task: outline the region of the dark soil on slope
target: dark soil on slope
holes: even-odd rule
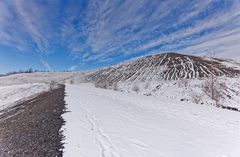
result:
[[[60,130],[64,122],[63,118],[61,116],[65,111],[65,105],[64,98],[65,94],[64,90],[65,86],[60,84],[59,87],[50,91],[41,94],[35,98],[16,105],[12,107],[0,112],[0,156],[13,157],[61,157],[62,155],[63,144],[62,142],[63,136]]]

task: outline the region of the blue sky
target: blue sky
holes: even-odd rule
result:
[[[123,0],[20,0],[4,0],[0,2],[0,73],[4,73],[15,70],[30,68],[44,70],[56,71],[69,70],[74,71],[91,69],[114,64],[136,57],[157,53],[174,51],[189,54],[205,55],[206,50],[215,52],[217,56],[228,58],[240,59],[240,0]]]

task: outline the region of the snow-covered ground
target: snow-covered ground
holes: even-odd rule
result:
[[[237,112],[221,109],[211,106],[201,105],[188,102],[181,102],[178,100],[172,100],[162,97],[149,97],[131,93],[100,89],[96,88],[89,84],[82,84],[78,85],[66,85],[66,100],[68,112],[62,116],[66,120],[66,124],[63,128],[66,138],[65,143],[64,156],[69,157],[83,156],[86,157],[177,157],[181,156],[188,157],[238,157],[240,153],[240,114]]]
[[[186,101],[190,101],[194,103],[196,103],[196,99],[198,99],[198,104],[210,105],[215,103],[204,91],[203,87],[205,86],[206,82],[207,79],[183,79],[179,80],[173,80],[169,81],[165,80],[161,80],[153,82],[142,82],[138,80],[131,84],[132,83],[123,83],[119,85],[117,90],[133,93],[137,93],[141,95],[146,95],[156,97],[158,97],[162,99],[169,99],[169,101],[176,100],[174,101],[179,101],[183,100]],[[217,88],[216,90],[221,91],[222,96],[219,103],[225,106],[229,106],[233,107],[240,108],[240,77],[231,78],[229,77],[218,77],[218,82],[221,83],[225,84],[225,85],[224,89]],[[137,92],[135,88],[139,89],[137,90]]]
[[[12,105],[27,98],[30,98],[44,91],[49,90],[49,82],[53,81],[59,83],[72,83],[75,85],[66,85],[66,91],[67,95],[66,100],[68,112],[63,116],[67,123],[63,127],[66,138],[65,143],[64,156],[69,157],[73,156],[96,157],[159,157],[163,156],[172,157],[184,156],[215,157],[238,157],[240,152],[238,148],[240,148],[240,116],[239,112],[231,111],[218,108],[210,105],[211,101],[202,90],[202,85],[206,82],[202,79],[176,80],[168,81],[164,80],[143,82],[139,80],[132,82],[126,82],[119,84],[118,89],[125,92],[95,88],[92,84],[83,84],[85,73],[74,73],[46,73],[18,74],[0,78],[0,110]],[[222,105],[235,107],[239,108],[240,100],[240,77],[232,78],[221,77],[221,82],[225,82],[228,88],[223,92],[227,96]],[[193,96],[201,96],[201,100],[198,105],[192,101]],[[134,91],[134,86],[138,86],[138,91]]]
[[[84,74],[85,73],[73,72],[52,72],[47,73],[41,72],[37,72],[35,73],[27,73],[17,74],[1,77],[0,78],[0,111],[7,107],[8,107],[17,103],[18,102],[31,98],[37,94],[41,93],[45,91],[49,90],[49,84],[54,81],[54,84],[58,84],[69,83],[74,80],[74,83],[82,82]]]
[[[28,84],[16,85],[4,86],[0,86],[0,110],[1,110],[12,105],[16,102],[22,101],[30,97],[42,92],[49,90],[49,84],[41,83],[35,83],[33,84]]]
[[[41,72],[37,72],[35,73],[30,73],[16,74],[3,77],[0,77],[0,86],[11,85],[27,84],[36,83],[48,83],[52,81],[60,83],[64,83],[70,81],[70,80],[75,78],[75,80],[81,80],[82,73],[74,72],[52,72],[47,73]]]

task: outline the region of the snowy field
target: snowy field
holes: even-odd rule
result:
[[[139,84],[135,83],[139,88],[138,92],[132,90],[133,87],[127,84],[121,84],[118,89],[125,92],[95,88],[92,84],[83,84],[84,80],[82,74],[78,73],[68,73],[64,76],[60,73],[53,73],[49,75],[42,73],[37,73],[33,74],[22,74],[5,77],[0,78],[0,110],[15,104],[17,102],[31,98],[42,92],[49,90],[49,82],[54,81],[61,83],[74,81],[74,85],[67,85],[65,98],[68,112],[62,116],[67,122],[62,128],[66,137],[65,141],[64,156],[69,157],[83,156],[86,157],[177,157],[181,156],[188,157],[239,157],[240,149],[240,116],[239,112],[231,111],[217,108],[208,104],[209,98],[204,95],[201,90],[201,84],[205,81],[201,80],[189,80],[186,87],[184,82],[173,81],[152,83],[146,89],[144,84]],[[229,88],[223,92],[232,98],[224,100],[224,105],[239,107],[239,88],[240,90],[239,78],[222,78]],[[202,94],[203,105],[197,104],[191,101],[191,94],[195,93]],[[181,101],[181,99],[188,99],[189,101]],[[150,93],[152,96],[143,96]]]
[[[137,80],[133,83],[125,83],[121,84],[118,86],[118,90],[131,93],[137,93],[141,95],[147,95],[155,97],[158,97],[162,99],[170,99],[167,101],[171,101],[174,100],[179,102],[182,100],[187,101],[191,101],[192,103],[196,103],[206,105],[211,105],[216,103],[205,93],[203,88],[205,83],[206,83],[206,79],[183,79],[181,80],[170,80],[172,81],[161,80],[153,82],[148,82],[144,83],[139,80]],[[224,89],[219,88],[215,88],[219,91],[221,91],[222,96],[219,102],[221,105],[234,107],[239,108],[240,108],[240,77],[231,78],[229,77],[218,77],[219,84],[220,83],[224,83],[225,85]],[[134,91],[134,86],[138,87],[138,92]],[[198,99],[197,103],[194,99]]]
[[[31,73],[25,74],[27,73],[20,74],[16,74],[3,77],[0,77],[0,86],[13,85],[27,84],[38,83],[48,83],[52,81],[58,82],[59,83],[63,83],[67,82],[70,78],[74,78],[80,80],[81,80],[81,78],[82,74],[77,72],[59,72],[47,73],[41,72],[37,72],[35,73]]]
[[[49,85],[44,83],[33,83],[35,84],[30,84],[14,85],[4,86],[0,86],[0,111],[9,106],[15,104],[16,102],[23,101],[26,99],[30,98],[31,96],[35,96],[35,95],[45,91],[49,90]]]
[[[64,156],[69,157],[83,156],[86,157],[178,157],[239,157],[240,151],[240,113],[205,105],[194,104],[190,102],[183,102],[157,97],[149,97],[131,93],[119,92],[110,90],[98,89],[89,84],[83,84],[79,85],[66,85],[66,100],[68,112],[63,115],[64,119],[66,120],[66,124],[63,128],[66,137],[65,142]]]

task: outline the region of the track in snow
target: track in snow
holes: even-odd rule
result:
[[[120,157],[118,153],[115,150],[114,146],[110,140],[101,129],[101,127],[98,123],[98,120],[87,110],[85,110],[86,116],[86,117],[91,125],[91,130],[94,132],[95,136],[96,143],[101,147],[102,157]]]
[[[93,157],[91,156],[112,157],[144,157],[149,156],[153,157],[166,156],[173,157],[184,156],[189,157],[193,156],[200,157],[225,156],[238,157],[240,144],[240,113],[231,111],[224,110],[209,106],[202,106],[184,102],[170,102],[166,100],[152,97],[146,97],[128,93],[124,93],[101,89],[94,88],[93,86],[86,84],[87,85],[66,85],[66,91],[67,95],[66,99],[68,112],[63,115],[67,125],[63,126],[64,134],[66,138],[65,143],[64,156],[71,157],[78,156]]]

